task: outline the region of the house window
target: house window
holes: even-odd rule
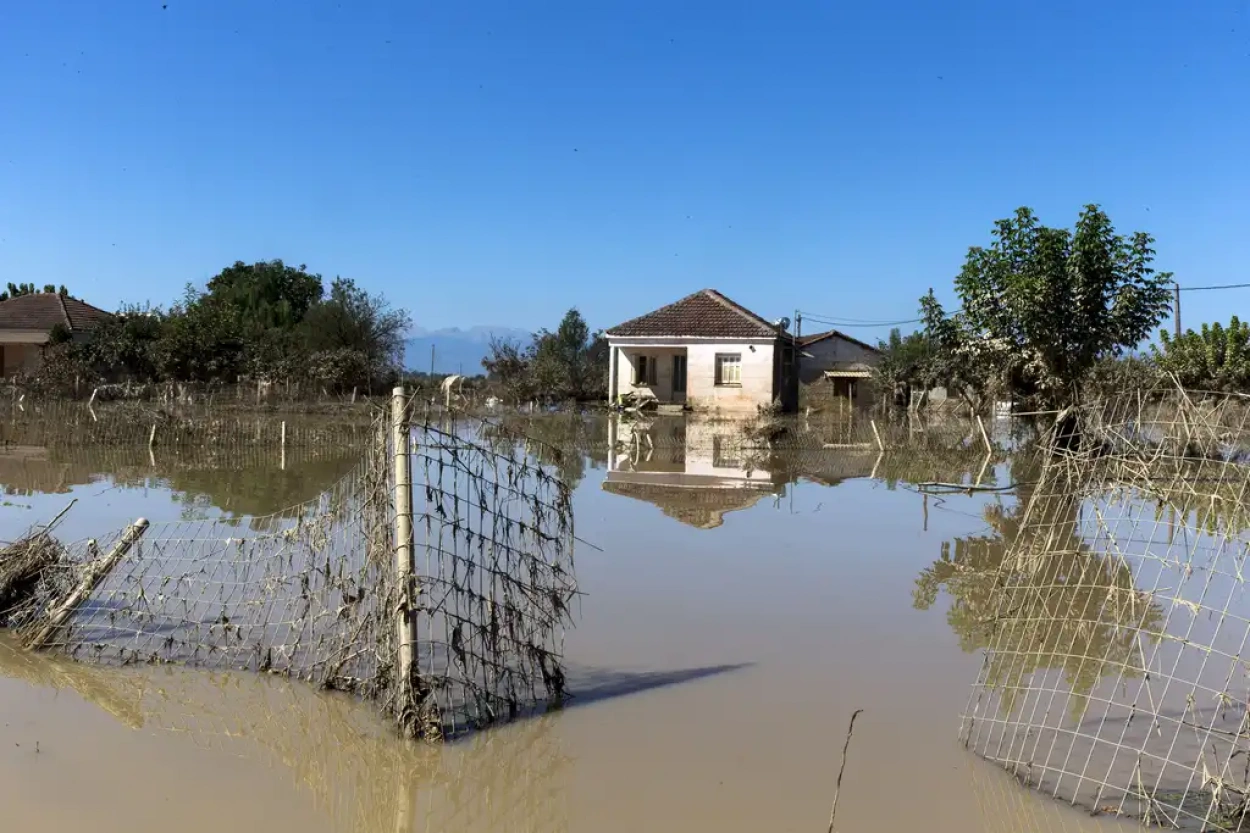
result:
[[[720,386],[741,386],[741,354],[717,354],[715,358],[715,385]]]
[[[679,354],[672,357],[672,369],[673,373],[672,386],[674,393],[685,393],[687,382],[687,356],[683,354]]]
[[[649,356],[641,355],[635,357],[634,364],[634,377],[633,384],[637,386],[649,385],[653,386],[656,384],[657,370],[657,364],[655,358]]]

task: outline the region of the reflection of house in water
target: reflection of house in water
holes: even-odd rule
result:
[[[609,463],[603,489],[612,493],[653,503],[672,518],[703,530],[721,526],[726,513],[751,507],[765,497],[784,495],[785,478],[768,467],[767,453],[746,445],[741,425],[707,423],[664,417],[627,423],[616,419],[609,420]]]

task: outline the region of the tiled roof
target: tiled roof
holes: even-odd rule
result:
[[[653,503],[662,509],[664,514],[688,525],[705,530],[722,526],[725,513],[750,508],[766,496],[773,494],[772,490],[765,488],[725,488],[701,489],[694,487],[672,486],[604,481],[601,488],[611,493]]]
[[[778,336],[778,330],[771,323],[712,289],[704,289],[654,311],[630,320],[609,329],[606,335],[628,337],[692,337],[715,338],[769,338]]]
[[[77,299],[56,294],[39,292],[15,297],[0,303],[0,330],[48,331],[58,324],[63,325],[72,331],[91,331],[112,314]]]
[[[801,336],[798,340],[801,348],[830,338],[836,337],[871,351],[875,352],[879,352],[879,348],[850,336],[837,330],[826,331],[806,336]]]

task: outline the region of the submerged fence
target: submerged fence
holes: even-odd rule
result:
[[[354,472],[321,497],[279,514],[262,517],[150,524],[143,519],[96,539],[63,546],[45,531],[0,552],[0,615],[29,647],[56,649],[82,661],[122,664],[173,662],[201,667],[275,673],[368,698],[396,719],[403,733],[435,739],[503,719],[565,696],[561,651],[575,586],[571,505],[567,487],[516,444],[489,447],[463,428],[414,420],[410,401],[397,389],[390,411],[375,418],[367,452]]]
[[[1250,400],[1226,396],[1196,398],[1176,390],[1129,394],[1060,417],[1054,437],[1054,454],[1031,489],[983,618],[989,647],[962,726],[962,740],[979,755],[1000,764],[1026,784],[1093,811],[1177,829],[1234,831],[1250,828],[1250,622],[1247,556],[1250,552]]]

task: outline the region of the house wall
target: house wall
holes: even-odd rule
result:
[[[688,342],[683,346],[675,346],[670,342],[663,347],[639,344],[613,345],[619,349],[616,365],[617,395],[633,392],[647,392],[662,402],[684,402],[697,409],[728,412],[754,413],[759,405],[770,404],[777,395],[777,370],[775,343],[762,339],[749,342]],[[741,385],[737,387],[717,386],[715,382],[715,357],[721,353],[741,355]],[[655,357],[658,361],[655,385],[634,385],[635,362],[640,355]],[[672,389],[673,376],[672,357],[681,353],[687,356],[687,388],[685,396],[674,396]]]
[[[672,356],[686,353],[685,348],[638,346],[620,347],[616,368],[618,396],[632,392],[648,394],[665,403],[674,401],[672,388],[673,376]],[[653,357],[658,361],[655,385],[634,385],[634,378],[636,359],[641,355]],[[689,377],[694,374],[688,369],[688,389]]]
[[[39,369],[42,359],[42,345],[38,344],[14,342],[0,342],[0,365],[2,365],[2,376],[9,377],[24,373],[33,373]]]
[[[835,336],[801,348],[801,352],[808,354],[812,357],[800,356],[800,380],[804,385],[823,379],[823,373],[833,367],[836,362],[862,362],[866,364],[875,365],[879,360],[879,353]]]
[[[775,381],[774,343],[765,341],[753,343],[691,343],[687,349],[688,361],[687,402],[694,408],[702,410],[753,413],[759,406],[771,403],[775,395],[774,385]],[[721,353],[741,355],[741,387],[724,387],[715,385],[715,356]]]

